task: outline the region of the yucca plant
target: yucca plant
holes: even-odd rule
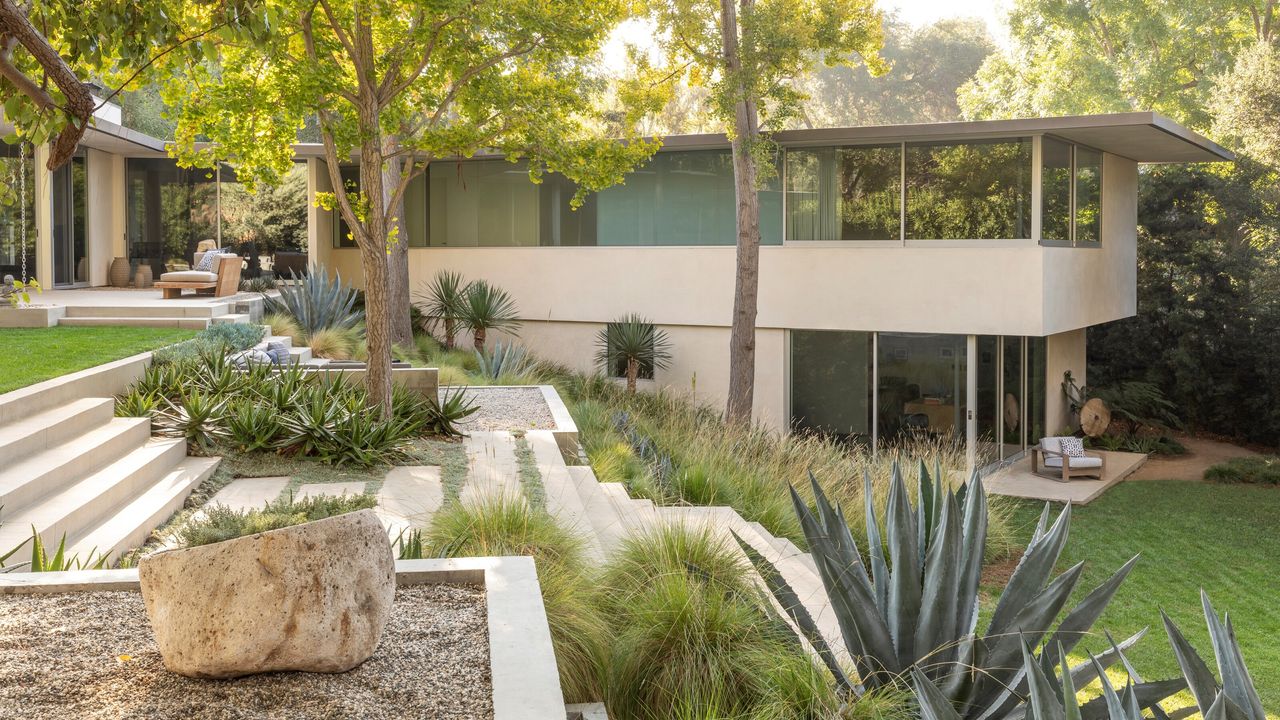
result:
[[[441,397],[432,406],[425,428],[429,432],[436,435],[453,436],[462,435],[456,424],[479,411],[479,405],[463,386],[454,386],[441,391]]]
[[[201,455],[211,451],[218,441],[226,437],[225,418],[228,403],[226,399],[193,389],[181,395],[177,402],[168,398],[163,399],[155,414],[153,421],[160,436],[186,439],[190,454]]]
[[[324,329],[335,329],[344,330],[353,328],[363,320],[363,312],[354,309],[357,297],[356,289],[343,284],[340,274],[336,272],[331,278],[324,265],[320,264],[311,267],[305,276],[292,275],[292,283],[280,286],[280,296],[267,298],[266,308],[268,312],[285,314],[293,318],[301,332],[308,337]]]
[[[840,510],[832,505],[811,473],[816,514],[792,487],[791,498],[858,676],[849,678],[794,593],[773,566],[739,540],[777,600],[820,655],[843,691],[853,695],[894,685],[915,670],[934,683],[962,718],[1003,718],[1023,702],[1027,680],[1020,662],[1024,641],[1034,645],[1051,638],[1041,660],[1052,667],[1086,635],[1137,561],[1136,555],[1053,626],[1081,578],[1083,562],[1052,578],[1069,531],[1071,508],[1067,506],[1050,527],[1047,503],[1031,542],[1001,594],[985,632],[978,633],[979,584],[985,551],[988,520],[987,499],[979,476],[954,490],[943,485],[940,469],[932,475],[921,462],[914,508],[899,466],[894,464],[884,521],[876,511],[870,476],[864,478],[867,547],[865,561]],[[1165,686],[1137,686],[1144,707],[1168,695]],[[1122,642],[1121,650],[1137,641],[1141,634]]]
[[[597,348],[596,360],[610,374],[621,368],[626,379],[628,392],[635,393],[638,376],[643,372],[652,376],[654,369],[667,369],[671,359],[671,343],[666,333],[638,314],[630,314],[608,324],[597,335]]]
[[[463,276],[459,273],[447,270],[441,270],[415,295],[423,314],[431,324],[439,323],[444,336],[444,347],[450,351],[455,348],[457,334],[466,285]]]
[[[232,442],[243,452],[249,452],[274,448],[283,430],[282,424],[276,408],[268,404],[251,400],[243,400],[234,405],[226,418],[227,431]]]
[[[505,344],[497,340],[492,351],[476,350],[477,363],[479,368],[477,373],[489,381],[496,381],[504,377],[520,380],[530,371],[532,365],[526,349],[513,343]]]
[[[492,285],[484,280],[476,280],[466,286],[459,309],[459,318],[464,326],[473,333],[474,346],[477,351],[483,352],[488,331],[493,330],[502,330],[512,335],[516,335],[520,322],[517,308],[513,300],[505,290]]]
[[[1164,682],[1169,687],[1179,689],[1188,686],[1203,720],[1266,720],[1266,714],[1243,659],[1229,618],[1220,619],[1202,589],[1202,605],[1221,681],[1214,677],[1208,666],[1169,617],[1162,612],[1166,633],[1182,673],[1182,678]],[[1058,648],[1059,672],[1045,662],[1046,652],[1037,658],[1030,646],[1024,644],[1022,656],[1023,671],[1030,682],[1024,717],[1035,720],[1144,720],[1141,681],[1121,650],[1113,644],[1111,652],[1123,662],[1129,676],[1123,689],[1118,692],[1106,674],[1102,661],[1091,654],[1086,664],[1101,682],[1102,696],[1081,705],[1077,692],[1079,686],[1078,673],[1068,665],[1065,650]],[[917,670],[912,673],[922,717],[926,720],[961,720],[961,716],[932,681]],[[1162,719],[1169,717],[1157,706],[1152,706],[1155,718]]]

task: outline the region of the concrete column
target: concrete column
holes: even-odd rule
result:
[[[52,174],[46,167],[50,153],[48,145],[40,145],[35,148],[34,157],[35,216],[36,239],[36,247],[35,267],[29,272],[45,287],[52,288],[54,283],[53,258]]]
[[[1070,371],[1078,386],[1086,384],[1086,371],[1087,353],[1085,328],[1047,336],[1046,341],[1046,377],[1041,380],[1045,383],[1046,433],[1052,435],[1067,427],[1070,422],[1070,408],[1069,403],[1061,387],[1064,373]],[[1035,442],[1037,438],[1031,438],[1029,442]]]
[[[114,257],[117,216],[123,216],[123,204],[117,201],[117,188],[122,179],[115,174],[117,155],[94,149],[88,149],[86,160],[86,229],[87,255],[89,268],[88,277],[91,286],[100,286],[108,284],[108,269]]]

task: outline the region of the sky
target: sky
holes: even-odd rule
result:
[[[878,0],[878,6],[885,11],[895,11],[902,20],[917,26],[928,24],[944,18],[969,17],[980,19],[986,24],[993,40],[1000,45],[1008,44],[1008,34],[1003,20],[1013,0]],[[626,44],[647,47],[653,26],[641,21],[627,21],[617,28],[604,50],[605,67],[619,71],[626,66]]]

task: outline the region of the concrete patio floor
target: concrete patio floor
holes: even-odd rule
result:
[[[1138,453],[1099,451],[1105,458],[1105,470],[1102,479],[1085,478],[1063,482],[1031,473],[1031,458],[1026,457],[984,478],[985,487],[988,493],[1038,500],[1085,505],[1102,495],[1107,490],[1136,472],[1147,460],[1147,455]]]
[[[159,307],[208,308],[234,302],[239,295],[234,295],[218,298],[211,295],[196,295],[190,292],[181,298],[167,300],[162,298],[162,291],[158,288],[148,288],[144,289],[99,287],[95,288],[62,289],[46,290],[41,294],[32,298],[33,304],[48,304],[69,307],[115,307],[146,308]]]

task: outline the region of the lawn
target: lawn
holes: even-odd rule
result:
[[[1160,619],[1161,608],[1170,615],[1212,668],[1213,657],[1199,601],[1199,588],[1205,588],[1219,614],[1229,611],[1244,655],[1265,706],[1273,714],[1280,706],[1280,590],[1280,533],[1276,532],[1280,508],[1280,488],[1265,487],[1148,481],[1122,483],[1090,505],[1074,508],[1070,538],[1061,561],[1061,570],[1083,560],[1087,567],[1080,587],[1091,590],[1135,553],[1142,557],[1094,630],[1109,630],[1118,641],[1149,625],[1149,634],[1128,654],[1145,680],[1178,676],[1178,670]],[[1020,501],[1015,510],[1015,524],[1027,539],[1044,504]],[[1101,638],[1084,644],[1096,653],[1107,642]]]
[[[0,345],[7,350],[0,355],[0,394],[39,382],[191,338],[197,333],[193,330],[138,327],[70,327],[57,326],[53,328],[0,330]]]

